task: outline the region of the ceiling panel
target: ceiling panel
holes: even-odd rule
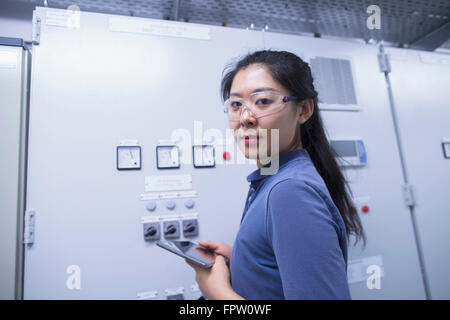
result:
[[[260,29],[267,25],[270,31],[298,34],[313,33],[317,35],[350,38],[382,40],[398,46],[405,46],[426,35],[432,31],[449,22],[450,12],[450,0],[377,0],[376,4],[381,8],[381,29],[369,30],[366,25],[366,21],[369,15],[366,11],[368,6],[376,2],[372,0],[260,0],[178,0],[47,0],[48,7],[65,8],[74,4],[84,11],[101,12],[152,18],[175,20],[178,12],[178,20],[205,24],[222,25],[245,28],[253,24],[253,28]],[[46,0],[16,0],[23,2],[33,3],[42,6]],[[441,47],[450,49],[450,40]]]

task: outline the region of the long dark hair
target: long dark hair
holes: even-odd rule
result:
[[[326,136],[318,105],[318,94],[313,85],[313,79],[309,65],[293,53],[282,51],[263,50],[252,53],[244,57],[234,64],[225,69],[221,84],[221,92],[223,100],[226,100],[229,96],[233,80],[237,72],[253,64],[259,64],[267,67],[273,78],[301,100],[311,98],[314,102],[314,111],[310,118],[300,126],[300,132],[303,148],[307,150],[316,169],[324,181],[332,198],[342,217],[346,228],[347,238],[352,234],[356,235],[355,244],[361,239],[366,243],[366,239],[360,218],[355,211],[351,199],[351,191],[336,161],[337,154],[330,145]]]

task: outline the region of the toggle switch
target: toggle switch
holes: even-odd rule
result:
[[[163,226],[164,232],[164,236],[166,239],[170,239],[179,238],[180,236],[179,222],[177,221],[166,221]]]
[[[198,227],[198,220],[196,219],[191,219],[187,220],[184,220],[182,224],[183,224],[183,235],[186,237],[191,237],[198,236],[199,232]]]

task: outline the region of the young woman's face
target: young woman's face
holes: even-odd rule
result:
[[[279,154],[301,147],[301,142],[299,134],[299,117],[301,108],[297,106],[298,102],[291,101],[284,104],[279,112],[257,118],[245,110],[243,110],[239,121],[230,121],[231,128],[234,130],[236,141],[240,149],[247,158],[261,160],[258,156],[261,148],[264,155],[270,156],[272,144],[277,143],[272,136],[272,131],[277,128],[279,135]],[[250,94],[254,92],[267,91],[261,88],[271,88],[286,96],[293,95],[280,84],[274,80],[265,66],[257,64],[253,64],[241,70],[235,75],[231,86],[230,95],[237,94],[245,99]],[[244,103],[248,106],[248,100]],[[262,164],[258,162],[258,167]],[[267,161],[262,161],[263,165]]]

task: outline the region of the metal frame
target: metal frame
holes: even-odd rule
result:
[[[7,46],[22,47],[23,51],[21,64],[22,66],[22,88],[21,99],[19,145],[19,159],[18,186],[17,195],[18,193],[17,204],[16,255],[15,260],[15,278],[14,299],[18,300],[23,299],[24,254],[24,244],[23,240],[24,232],[24,221],[26,193],[27,159],[28,131],[29,107],[30,76],[31,64],[31,55],[23,39],[14,38],[0,37],[0,45]]]

